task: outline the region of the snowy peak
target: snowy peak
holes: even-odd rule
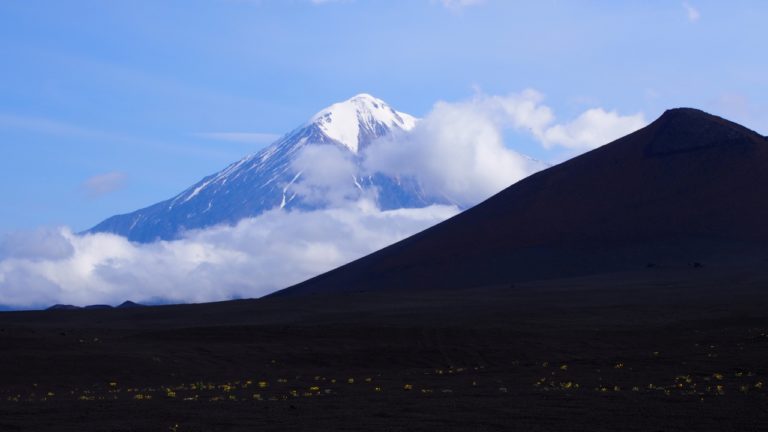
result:
[[[176,196],[148,207],[123,215],[114,215],[86,232],[108,232],[122,235],[133,241],[152,242],[158,239],[169,240],[180,238],[187,231],[222,224],[234,224],[245,218],[255,217],[272,209],[299,210],[312,210],[327,208],[328,204],[321,200],[307,199],[301,193],[302,171],[294,164],[305,147],[332,144],[352,152],[356,172],[349,179],[350,190],[369,191],[376,196],[378,206],[383,210],[422,207],[434,204],[449,204],[445,198],[426,195],[416,178],[395,178],[380,174],[369,175],[362,167],[363,160],[358,153],[376,139],[412,129],[418,120],[407,114],[396,111],[383,101],[367,94],[361,94],[342,102],[332,105],[316,114],[307,122],[283,136],[271,145],[232,164],[223,170],[202,179]]]
[[[320,111],[310,119],[310,124],[316,125],[327,137],[343,145],[355,153],[372,139],[382,136],[394,130],[410,131],[415,125],[416,119],[408,114],[396,111],[383,101],[363,92],[345,101],[334,104]]]

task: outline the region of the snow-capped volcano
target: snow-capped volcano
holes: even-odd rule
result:
[[[446,198],[426,196],[416,179],[394,178],[379,174],[364,174],[360,152],[375,139],[411,130],[418,120],[412,116],[395,110],[383,101],[367,94],[359,94],[345,101],[331,105],[312,116],[308,122],[287,134],[265,149],[241,159],[217,173],[207,177],[170,199],[128,214],[112,216],[86,232],[108,232],[122,235],[134,241],[148,242],[160,239],[174,239],[186,230],[202,228],[223,223],[232,224],[244,218],[256,216],[273,208],[298,209],[308,210],[324,207],[314,201],[304,199],[296,190],[302,179],[302,171],[295,166],[295,161],[305,148],[319,145],[334,146],[342,151],[356,168],[356,173],[349,178],[349,184],[361,193],[368,191],[375,195],[380,209],[419,207],[437,203],[448,204]]]
[[[316,125],[327,137],[343,145],[354,153],[358,153],[361,146],[367,144],[373,139],[380,137],[396,129],[407,131],[415,127],[416,119],[411,115],[396,111],[383,101],[367,94],[360,94],[346,101],[334,104],[318,113],[310,119],[310,124]]]

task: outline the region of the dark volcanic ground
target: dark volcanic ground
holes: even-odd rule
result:
[[[727,268],[706,265],[702,267],[650,268],[628,273],[441,292],[431,291],[396,296],[367,293],[262,300],[124,310],[80,310],[0,314],[0,431],[188,431],[315,430],[440,431],[530,430],[574,431],[763,430],[768,429],[768,291],[768,272],[756,274],[754,265]]]

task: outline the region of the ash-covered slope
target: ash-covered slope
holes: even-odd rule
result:
[[[275,207],[290,209],[318,209],[319,204],[303,200],[292,188],[301,178],[302,173],[291,166],[297,155],[307,146],[334,145],[350,156],[350,160],[361,166],[360,152],[374,140],[391,134],[410,130],[415,126],[416,118],[395,110],[381,100],[367,94],[360,94],[346,101],[334,104],[313,116],[307,123],[291,132],[270,146],[255,154],[247,156],[223,170],[202,180],[171,199],[131,213],[110,217],[86,232],[107,232],[122,235],[133,241],[150,242],[159,239],[174,239],[186,230],[202,228],[223,223],[232,224],[244,218],[256,216]],[[366,175],[358,168],[358,175],[349,179],[350,185],[363,191],[375,189],[379,208],[386,209],[420,207],[436,203],[449,204],[448,200],[442,197],[426,196],[416,179],[393,178],[382,175]]]
[[[649,126],[588,153],[528,177],[473,208],[434,227],[345,266],[274,294],[278,296],[385,289],[438,289],[496,285],[508,287],[519,281],[626,271],[651,271],[655,268],[716,265],[720,263],[756,259],[764,265],[768,233],[768,139],[737,124],[692,108],[670,109]]]

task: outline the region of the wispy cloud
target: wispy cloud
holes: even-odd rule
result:
[[[690,22],[696,22],[700,20],[701,16],[701,15],[698,9],[689,3],[687,2],[683,2],[683,6],[686,12],[687,17]]]
[[[210,140],[232,142],[251,144],[270,144],[277,140],[282,135],[270,133],[240,132],[206,132],[204,133],[196,133],[194,136]]]
[[[323,5],[333,3],[345,3],[355,1],[353,0],[309,0],[311,4],[318,5]]]
[[[111,134],[101,131],[73,124],[52,119],[30,116],[23,116],[12,114],[0,113],[0,128],[4,128],[19,129],[31,132],[50,135],[92,139],[115,138]]]
[[[212,157],[221,158],[233,156],[231,152],[224,152],[208,147],[177,144],[169,141],[131,136],[118,132],[106,131],[67,122],[55,119],[6,113],[0,113],[0,130],[5,129],[19,130],[29,133],[47,135],[63,138],[71,138],[96,142],[112,142],[126,145],[147,147],[185,155],[195,154],[202,158],[208,158]],[[248,142],[259,144],[269,144],[275,140],[270,138],[280,137],[272,134],[240,134],[228,135],[224,132],[224,135],[208,136],[199,135],[207,139],[215,139],[231,141]],[[237,153],[234,157],[241,156]]]
[[[88,196],[92,198],[98,198],[118,190],[124,186],[127,177],[125,173],[114,171],[92,176],[84,181],[81,186]]]
[[[445,7],[452,10],[456,11],[470,6],[476,6],[485,3],[485,0],[436,0]]]

